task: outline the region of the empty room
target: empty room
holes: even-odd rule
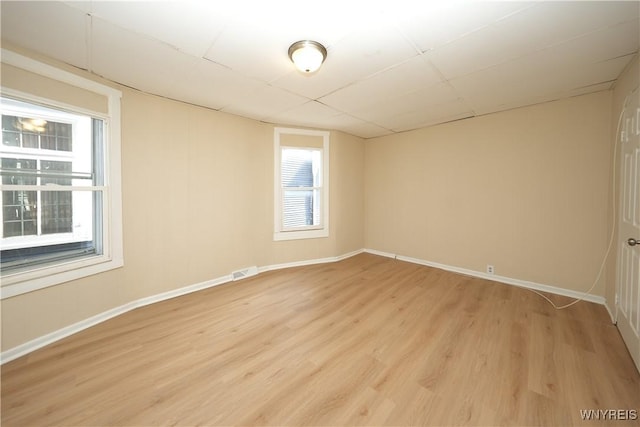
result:
[[[640,426],[640,1],[328,1],[305,4],[297,1],[1,1],[0,72],[2,208],[0,212],[1,422],[3,426],[153,426],[160,425],[353,426],[545,426]]]

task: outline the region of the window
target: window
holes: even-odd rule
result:
[[[281,183],[283,194],[283,207],[282,230],[296,230],[304,228],[317,228],[321,226],[320,219],[322,188],[321,172],[322,160],[322,151],[318,149],[308,149],[281,147]]]
[[[4,87],[0,99],[0,108],[2,115],[2,140],[0,144],[0,172],[2,193],[0,215],[0,270],[2,278],[2,299],[11,296],[122,266],[122,252],[119,171],[119,102],[120,92],[11,53],[8,58],[31,72],[40,71],[42,75],[52,74],[72,83],[103,91],[109,101],[109,113],[96,113],[85,109]]]
[[[274,240],[284,240],[323,237],[328,237],[328,162],[329,136],[328,132],[294,129],[276,128],[275,133],[275,225]]]
[[[99,235],[102,222],[102,190],[98,187],[103,180],[101,167],[97,164],[103,156],[103,120],[3,97],[1,101],[2,121],[2,143],[0,147],[0,173],[3,184],[0,235],[2,246],[0,263],[3,274],[26,269],[52,261],[102,253]]]

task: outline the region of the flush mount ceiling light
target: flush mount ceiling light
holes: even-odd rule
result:
[[[315,41],[309,40],[303,40],[293,43],[289,48],[288,53],[289,57],[298,70],[306,74],[310,74],[318,70],[325,59],[327,55],[326,48],[321,44]]]

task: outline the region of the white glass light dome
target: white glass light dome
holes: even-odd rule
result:
[[[318,70],[325,59],[327,54],[326,48],[324,46],[317,42],[309,40],[302,40],[292,44],[289,49],[288,53],[290,58],[296,67],[302,72],[308,74],[312,73]]]

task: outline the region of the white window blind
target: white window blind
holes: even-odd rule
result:
[[[281,154],[281,174],[283,205],[283,230],[288,230],[321,226],[322,188],[322,150],[283,147]]]

